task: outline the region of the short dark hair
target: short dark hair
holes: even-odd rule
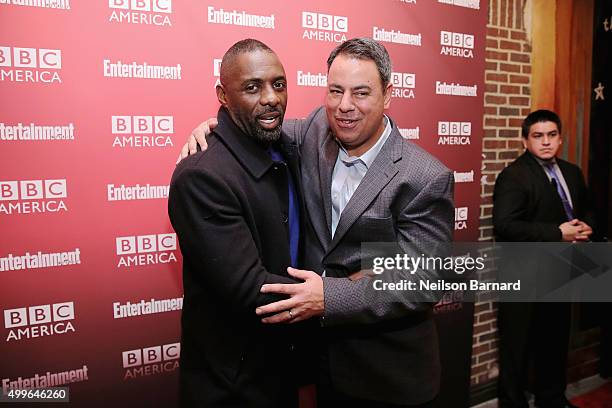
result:
[[[552,122],[556,124],[558,130],[560,134],[562,130],[562,124],[559,116],[555,113],[549,110],[537,110],[530,113],[523,121],[521,126],[522,136],[524,138],[528,138],[529,133],[531,126],[536,123],[543,122]]]
[[[370,38],[354,38],[344,42],[336,47],[330,54],[327,60],[328,73],[335,58],[339,55],[345,55],[364,60],[372,60],[376,65],[384,89],[390,83],[392,70],[392,64],[388,53],[385,47],[378,42]]]
[[[250,38],[248,38],[239,41],[232,45],[225,53],[222,59],[220,70],[220,79],[223,84],[225,75],[223,67],[228,67],[232,65],[236,57],[242,54],[259,50],[269,52],[274,54],[274,51],[268,46],[264,43],[258,40]]]

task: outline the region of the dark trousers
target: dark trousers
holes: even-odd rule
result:
[[[524,393],[527,389],[528,369],[532,362],[534,370],[534,393],[536,406],[543,408],[565,406],[566,370],[570,323],[571,303],[498,303],[499,354],[499,375],[498,392],[500,408],[527,408],[528,404]]]
[[[319,376],[317,384],[317,408],[337,408],[341,407],[360,408],[434,408],[433,400],[423,404],[413,405],[393,404],[385,402],[358,398],[352,397],[334,388],[329,371],[329,361],[326,353],[322,352],[319,359]]]
[[[361,408],[433,408],[433,402],[428,402],[424,404],[414,405],[400,405],[377,401],[355,398],[342,393],[334,389],[330,386],[325,386],[319,385],[317,389],[317,408],[336,408],[340,407]]]

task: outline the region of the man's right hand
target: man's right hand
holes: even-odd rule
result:
[[[198,144],[203,152],[206,150],[208,146],[206,140],[206,136],[218,125],[217,118],[211,118],[200,124],[193,130],[182,148],[176,163],[177,165],[182,160],[192,154],[196,153],[198,150]]]
[[[577,219],[572,220],[564,223],[558,226],[562,233],[562,241],[567,242],[588,241],[589,237],[592,233],[592,229],[588,225],[581,221]]]

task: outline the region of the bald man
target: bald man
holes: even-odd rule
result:
[[[178,236],[183,258],[184,305],[183,303],[180,373],[181,405],[204,407],[292,407],[297,405],[297,383],[304,371],[298,339],[307,341],[300,325],[285,326],[265,325],[255,313],[256,307],[283,299],[278,295],[261,293],[260,288],[267,283],[296,283],[287,273],[287,267],[296,266],[300,258],[299,245],[302,230],[300,220],[299,182],[295,153],[283,149],[281,128],[287,101],[287,82],[284,69],[275,53],[260,41],[248,39],[234,44],[222,58],[220,84],[216,89],[220,107],[217,118],[219,124],[208,140],[209,148],[182,161],[173,173],[169,199],[169,216]]]

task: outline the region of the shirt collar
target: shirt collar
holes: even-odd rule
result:
[[[339,159],[343,161],[346,164],[350,164],[355,162],[360,161],[368,168],[369,168],[377,156],[386,141],[391,133],[392,128],[391,126],[391,122],[385,114],[384,119],[386,122],[385,128],[382,134],[376,143],[367,151],[360,156],[349,156],[345,148],[338,141],[339,147]]]
[[[534,158],[541,166],[546,167],[553,167],[556,165],[556,161],[555,157],[549,160],[543,160],[538,157],[534,155],[533,156]]]

